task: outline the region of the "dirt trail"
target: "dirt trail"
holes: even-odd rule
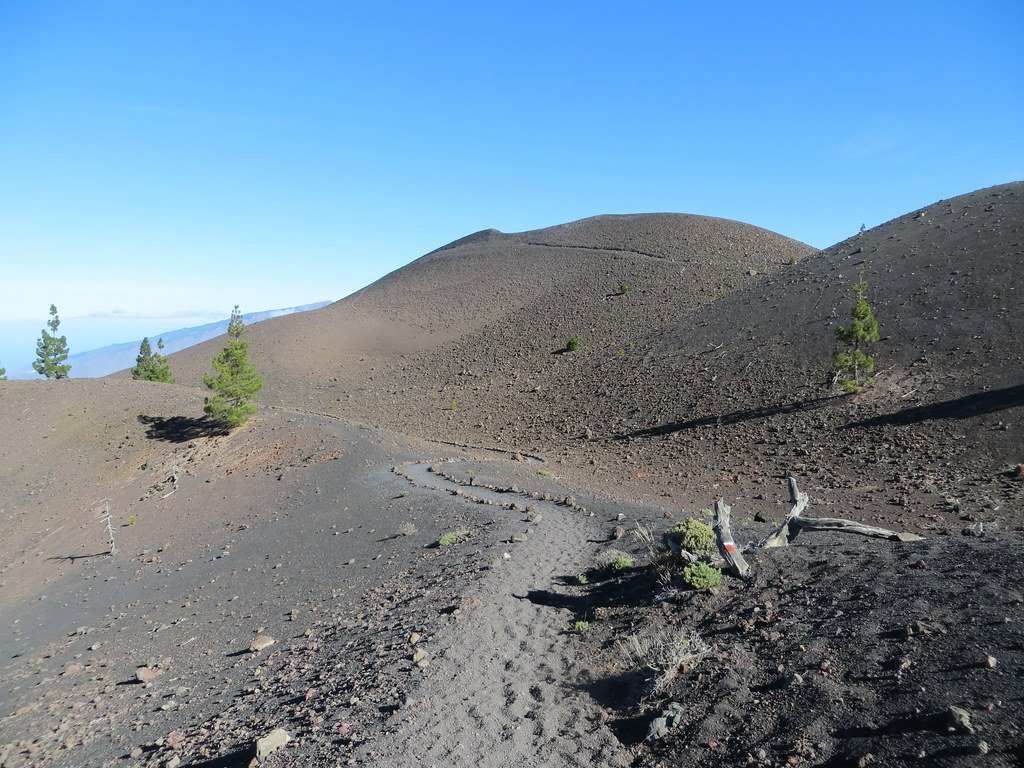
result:
[[[491,572],[467,593],[472,618],[450,626],[431,641],[430,669],[416,700],[395,714],[388,726],[390,734],[371,744],[362,757],[372,764],[505,766],[511,764],[534,766],[628,766],[631,758],[603,721],[601,710],[580,687],[586,673],[579,659],[578,636],[572,633],[571,612],[537,600],[536,594],[574,593],[577,587],[562,584],[565,575],[587,570],[603,545],[595,541],[586,510],[553,501],[529,499],[530,517],[543,516],[537,525],[525,522],[501,557],[487,566]],[[503,492],[450,479],[462,462],[444,462],[444,477],[430,471],[427,464],[412,464],[397,470],[417,485],[505,506],[511,516],[524,514],[528,493]]]

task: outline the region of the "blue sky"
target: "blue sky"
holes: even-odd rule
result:
[[[438,246],[484,227],[518,232],[600,213],[675,211],[721,216],[757,224],[822,247],[931,201],[1024,177],[1024,2],[1003,2],[469,3],[37,2],[11,0],[0,5],[0,365],[29,362],[50,304],[57,303],[73,351],[224,317],[236,302],[247,312],[341,297]]]

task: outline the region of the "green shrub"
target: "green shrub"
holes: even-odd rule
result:
[[[579,620],[574,623],[573,628],[574,632],[578,634],[583,634],[589,630],[590,624],[588,621],[583,620]]]
[[[683,582],[692,589],[699,590],[710,588],[719,585],[722,577],[720,571],[703,562],[698,562],[687,565],[683,570]]]
[[[696,518],[691,517],[670,527],[663,535],[663,542],[672,549],[670,542],[699,558],[709,559],[717,554],[717,545],[715,533],[710,525]]]
[[[630,292],[631,288],[630,284],[625,282],[621,282],[618,287],[617,295],[621,296],[625,296]]]
[[[615,557],[609,565],[610,570],[618,572],[629,569],[634,567],[634,561],[628,555],[620,554]]]
[[[459,406],[458,402],[454,397],[451,401],[450,406],[450,410],[454,411],[458,410]]]
[[[589,580],[586,572],[582,572],[576,576],[576,580],[577,584],[583,586],[588,584]]]
[[[579,338],[574,336],[567,341],[566,346],[566,350],[570,352],[576,352],[580,347],[581,343]]]
[[[460,530],[455,531],[451,531],[440,536],[436,542],[436,546],[442,548],[450,546],[460,541],[468,536],[468,531]]]

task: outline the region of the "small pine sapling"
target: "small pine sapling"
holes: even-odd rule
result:
[[[225,429],[230,429],[243,425],[256,410],[251,400],[262,389],[262,380],[248,356],[248,343],[240,338],[245,329],[237,304],[232,313],[228,330],[229,339],[224,349],[213,358],[212,365],[218,374],[204,374],[204,384],[218,394],[206,399],[204,410],[216,424]]]
[[[849,326],[840,326],[835,329],[836,336],[847,348],[834,353],[836,379],[847,393],[855,393],[875,382],[871,376],[875,369],[875,361],[873,356],[868,354],[869,345],[879,341],[879,327],[872,308],[865,295],[868,287],[862,266],[858,282],[854,285],[855,303],[851,311],[851,322]]]
[[[140,346],[139,353],[136,360],[136,365],[132,370],[132,378],[136,380],[144,380],[167,383],[174,383],[167,358],[159,352],[153,352],[148,338],[144,338]],[[164,348],[162,337],[157,343],[158,351]]]
[[[72,366],[65,362],[69,355],[69,351],[66,336],[56,336],[60,323],[56,305],[51,305],[49,310],[50,320],[46,323],[49,330],[43,329],[37,344],[37,360],[33,362],[33,368],[41,375],[48,379],[66,379]]]

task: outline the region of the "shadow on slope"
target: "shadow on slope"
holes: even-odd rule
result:
[[[900,426],[914,424],[929,420],[948,419],[965,419],[1017,407],[1024,406],[1024,384],[996,390],[985,391],[950,400],[907,408],[890,414],[885,414],[849,424],[844,428],[880,426]]]
[[[221,756],[199,762],[190,763],[186,768],[243,768],[255,762],[255,749],[250,746],[247,746]]]
[[[200,418],[179,416],[169,417],[162,417],[143,415],[138,416],[139,422],[147,426],[146,437],[150,439],[173,443],[183,443],[197,438],[224,435],[226,431],[204,416]]]
[[[627,434],[616,436],[616,439],[623,439],[661,436],[700,427],[730,425],[766,418],[777,415],[799,413],[823,407],[830,402],[846,396],[845,394],[837,394],[786,403],[774,406],[741,410],[719,415],[711,415],[685,421],[674,422],[638,430]]]

